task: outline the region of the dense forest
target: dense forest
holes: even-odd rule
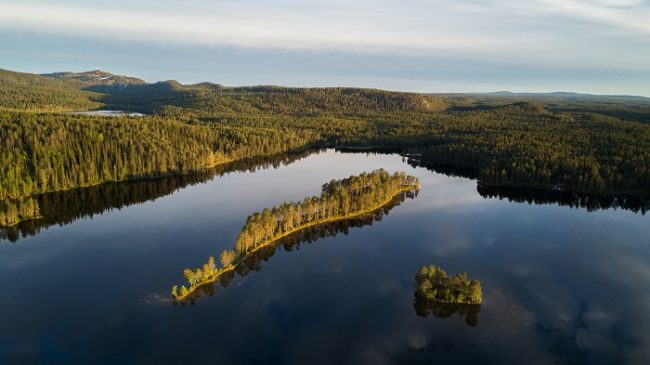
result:
[[[11,199],[0,200],[0,227],[5,226],[12,226],[22,221],[38,218],[40,215],[40,209],[38,204],[35,199],[29,197],[25,198]]]
[[[503,113],[477,114],[472,124],[451,121],[445,124],[449,129],[444,133],[430,133],[425,145],[410,149],[410,154],[419,159],[423,165],[451,165],[464,167],[472,171],[479,180],[494,183],[518,183],[542,186],[556,186],[566,189],[587,192],[633,192],[646,194],[650,192],[650,125],[633,122],[614,121],[611,117],[594,116],[569,117],[553,115],[539,115],[512,109]]]
[[[81,85],[73,85],[58,79],[29,74],[12,72],[0,69],[0,110],[50,112],[91,109],[100,107],[104,105],[98,101],[103,95],[80,89]]]
[[[445,271],[437,266],[432,265],[428,266],[422,266],[415,277],[416,283],[415,296],[426,300],[446,303],[469,304],[481,304],[482,300],[482,293],[480,281],[475,280],[469,280],[466,273],[458,274],[448,277]]]
[[[37,193],[89,186],[106,182],[193,172],[246,157],[275,154],[305,147],[319,139],[318,135],[308,130],[292,130],[195,124],[191,125],[159,117],[134,118],[119,118],[7,112],[0,114],[0,139],[2,146],[0,157],[0,199],[15,198]]]
[[[39,194],[26,198],[0,200],[0,239],[16,242],[21,236],[36,235],[41,229],[56,225],[68,224],[78,219],[137,204],[163,197],[183,188],[208,181],[215,177],[237,171],[252,171],[289,164],[308,156],[316,150],[303,150],[262,157],[254,157],[238,160],[196,173],[190,174],[173,175],[152,179],[144,179],[131,181],[106,183],[82,189],[75,189]]]
[[[284,237],[309,227],[335,221],[353,218],[370,213],[389,203],[396,197],[418,189],[420,184],[417,178],[398,172],[391,174],[381,169],[369,173],[365,173],[340,180],[333,180],[323,185],[320,196],[307,198],[300,202],[286,202],[281,205],[255,213],[249,216],[236,241],[234,250],[224,250],[218,258],[222,267],[218,267],[214,257],[210,257],[207,263],[195,270],[185,269],[183,273],[190,286],[173,287],[172,296],[181,301],[202,285],[216,281],[222,273],[232,270],[245,258],[252,253]]]
[[[189,173],[242,158],[280,153],[311,146],[330,147],[385,148],[407,155],[418,164],[435,168],[455,169],[486,183],[546,187],[581,193],[650,195],[650,100],[645,98],[560,95],[428,95],[367,89],[335,88],[231,87],[208,83],[185,85],[171,81],[150,84],[136,78],[114,75],[101,71],[36,75],[0,70],[0,200],[12,199],[19,209],[3,218],[4,225],[37,215],[24,198],[39,193],[96,185],[102,183]],[[138,111],[150,114],[143,117],[98,117],[71,115],[65,112],[100,108]]]

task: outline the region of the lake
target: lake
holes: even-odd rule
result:
[[[410,165],[400,155],[341,152],[328,150],[190,176],[105,185],[42,198],[50,204],[44,210],[53,216],[19,226],[0,239],[0,286],[4,291],[0,304],[0,364],[149,364],[202,362],[225,364],[393,364],[404,363],[565,364],[650,364],[650,217],[637,209],[621,209],[621,204],[594,204],[590,197],[579,198],[587,204],[574,204],[547,194],[527,199],[525,193],[483,192],[475,180],[443,174]],[[380,168],[416,175],[422,184],[418,195],[393,206],[381,217],[328,228],[277,246],[224,285],[217,285],[192,303],[174,304],[169,293],[172,285],[183,284],[182,268],[202,265],[208,257],[231,247],[249,214],[288,201],[319,194],[323,183]],[[483,284],[483,304],[469,315],[462,307],[424,307],[414,301],[414,275],[425,263],[439,265],[449,273],[465,272]]]
[[[136,117],[140,117],[146,115],[138,112],[134,112],[119,110],[90,110],[88,111],[84,111],[70,112],[69,114],[77,115],[96,116],[100,116],[119,117],[123,116]]]

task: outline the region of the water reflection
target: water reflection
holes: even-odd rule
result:
[[[333,222],[326,223],[304,229],[278,240],[273,244],[262,248],[250,254],[239,263],[234,270],[222,274],[217,282],[203,285],[197,288],[187,299],[177,303],[183,305],[187,303],[194,304],[197,298],[215,295],[217,286],[226,287],[235,279],[236,275],[243,277],[262,269],[263,262],[267,261],[280,250],[289,251],[298,250],[303,243],[309,244],[326,237],[335,237],[340,233],[347,235],[351,228],[359,228],[373,225],[374,222],[379,222],[394,208],[406,200],[415,198],[418,190],[397,195],[392,201],[381,208],[364,216]]]
[[[22,237],[38,235],[42,229],[55,225],[67,225],[79,219],[93,216],[104,212],[150,201],[173,193],[178,190],[208,181],[218,176],[233,172],[244,171],[254,172],[261,169],[274,168],[290,164],[308,156],[317,151],[312,149],[280,155],[244,159],[226,164],[201,172],[192,174],[171,176],[145,180],[108,183],[92,187],[37,195],[33,197],[39,208],[40,218],[23,221],[11,227],[0,227],[0,240],[17,241]],[[5,207],[9,210],[9,205],[0,205]]]
[[[204,298],[191,307],[175,307],[169,303],[169,284],[176,282],[183,263],[203,262],[206,257],[232,245],[247,214],[280,201],[312,196],[321,182],[381,167],[398,170],[406,168],[396,155],[341,154],[328,151],[281,169],[235,174],[188,188],[171,196],[93,222],[78,221],[62,229],[45,230],[28,244],[0,245],[0,285],[6,293],[0,301],[0,364],[90,364],[133,363],[152,364],[204,362],[217,358],[220,364],[278,363],[289,364],[402,364],[406,363],[509,364],[563,364],[650,364],[650,292],[650,216],[614,209],[591,215],[586,209],[548,208],[525,204],[489,203],[477,193],[475,181],[443,177],[421,168],[410,171],[423,183],[418,198],[402,204],[380,223],[358,229],[321,240],[316,245],[295,244],[287,254],[280,245],[271,261],[247,265],[248,273],[263,267],[263,272],[243,277],[234,274],[227,289],[215,284],[213,300]],[[426,319],[415,314],[413,298],[413,272],[422,264],[436,262],[454,272],[470,269],[485,285],[477,327],[468,327],[458,313],[441,320],[434,315],[449,310],[431,309]]]
[[[481,304],[468,304],[446,303],[422,299],[416,296],[414,296],[413,308],[418,316],[426,318],[432,315],[437,318],[446,319],[452,317],[455,313],[464,318],[467,325],[473,327],[477,326],[478,322],[478,314],[481,309]]]
[[[36,195],[32,198],[38,203],[39,218],[23,221],[11,227],[0,227],[0,240],[17,241],[22,237],[38,235],[42,229],[55,225],[67,225],[79,219],[93,216],[104,212],[150,201],[173,193],[178,190],[197,184],[202,183],[231,172],[242,171],[254,172],[260,169],[275,168],[293,163],[310,155],[318,150],[313,149],[267,157],[250,158],[230,163],[198,173],[186,175],[163,177],[147,180],[111,183],[80,189]],[[593,211],[618,208],[644,214],[650,209],[650,197],[624,194],[598,195],[540,188],[477,183],[477,192],[484,198],[492,198],[507,199],[514,202],[526,202],[530,204],[554,204]],[[477,178],[470,168],[456,165],[424,160],[416,152],[398,149],[366,150],[362,151],[339,149],[339,151],[376,154],[401,154],[409,165],[426,169],[449,176],[469,178]],[[11,209],[12,201],[6,201],[0,204],[0,209],[7,210]]]
[[[506,199],[511,202],[525,203],[538,205],[547,204],[556,204],[560,206],[567,206],[573,208],[583,208],[590,212],[609,209],[621,209],[628,210],[645,215],[650,208],[650,198],[646,197],[622,194],[598,195],[571,192],[559,190],[544,189],[519,186],[495,185],[478,183],[477,190],[480,195],[485,198],[493,198]]]
[[[585,209],[590,212],[611,209],[622,209],[645,215],[650,209],[650,196],[630,194],[592,194],[547,188],[527,186],[478,182],[477,191],[482,197],[487,199],[492,198],[507,199],[512,202],[527,203],[536,205],[547,204],[556,204],[560,206],[567,206],[578,209]],[[338,149],[342,151],[354,153],[379,154],[400,154],[408,164],[415,167],[422,167],[434,172],[453,177],[459,177],[473,179],[479,178],[474,170],[469,167],[437,160],[435,161],[426,159],[417,148],[405,149],[390,149],[376,149],[359,151],[354,149]]]

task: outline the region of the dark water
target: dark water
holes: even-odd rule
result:
[[[400,156],[327,152],[306,156],[268,162],[263,169],[210,175],[106,186],[46,199],[55,213],[57,204],[67,207],[58,215],[5,232],[0,247],[0,364],[110,364],[217,363],[221,364],[268,363],[312,364],[471,363],[506,364],[650,364],[650,217],[635,209],[615,209],[621,202],[597,203],[588,198],[537,194],[520,189],[499,191],[477,187],[475,180],[452,177],[408,165]],[[232,245],[248,214],[264,208],[318,194],[324,182],[381,167],[417,175],[423,185],[417,197],[399,202],[372,217],[307,232],[263,253],[246,265],[247,269],[188,305],[173,305],[168,294],[172,285],[182,283],[182,268],[199,266],[209,257]],[[422,264],[438,264],[451,273],[463,271],[482,282],[484,303],[479,307],[434,306],[413,301],[414,275]]]

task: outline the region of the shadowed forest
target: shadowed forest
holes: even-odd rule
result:
[[[296,151],[279,155],[259,157],[253,157],[235,161],[196,173],[166,176],[157,178],[120,182],[112,182],[90,187],[34,195],[30,198],[35,204],[36,215],[32,218],[23,220],[10,226],[0,226],[0,239],[6,239],[12,242],[16,242],[22,237],[37,235],[40,231],[54,225],[64,225],[69,224],[79,219],[96,215],[116,209],[121,209],[128,206],[154,200],[166,196],[186,187],[206,182],[216,177],[233,172],[247,171],[252,172],[267,168],[275,168],[293,163],[319,151],[314,149]],[[0,217],[12,217],[6,212],[10,209],[16,211],[21,210],[12,199],[0,202]]]

